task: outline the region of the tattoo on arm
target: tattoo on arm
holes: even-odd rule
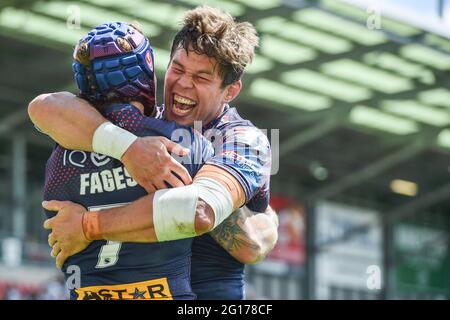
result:
[[[242,211],[243,210],[238,210],[232,214],[218,226],[213,230],[209,233],[213,238],[217,242],[226,250],[231,253],[232,252],[243,247],[250,248],[256,250],[260,247],[247,236],[247,232],[242,228],[245,224],[245,220],[249,217],[249,214]]]

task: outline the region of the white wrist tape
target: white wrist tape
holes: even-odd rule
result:
[[[199,198],[206,202],[213,209],[215,216],[214,228],[224,220],[232,213],[233,207],[233,203],[231,195],[227,189],[220,183],[210,178],[203,177],[196,179],[192,185],[176,188],[159,190],[154,194],[153,203],[153,222],[156,235],[159,242],[164,241],[183,239],[196,236],[195,227],[195,219],[197,208],[197,202]]]
[[[120,161],[123,155],[129,147],[137,138],[135,135],[109,122],[105,122],[97,128],[93,135],[92,144],[94,152],[112,157]]]

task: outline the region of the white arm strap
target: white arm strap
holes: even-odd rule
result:
[[[112,157],[120,161],[123,155],[129,147],[137,138],[137,136],[109,122],[105,122],[98,127],[94,133],[92,141],[92,146],[94,152]]]
[[[233,207],[232,197],[228,190],[220,183],[210,178],[203,177],[196,179],[192,185],[177,188],[158,190],[155,194],[153,200],[153,221],[155,232],[159,242],[187,238],[196,236],[195,229],[195,218],[197,207],[197,202],[199,198],[206,202],[213,209],[215,216],[214,228],[224,220],[232,213]]]

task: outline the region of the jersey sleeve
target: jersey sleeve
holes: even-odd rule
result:
[[[261,191],[262,188],[266,188],[270,179],[271,157],[271,151],[269,142],[266,136],[256,127],[240,126],[229,129],[224,132],[222,137],[223,141],[223,145],[215,145],[215,155],[205,163],[221,167],[231,174],[239,181],[245,192],[246,198],[246,203]]]
[[[177,129],[177,126],[175,122],[171,122],[165,121],[151,117],[144,116],[137,108],[131,105],[115,105],[106,115],[107,119],[114,123],[116,125],[138,136],[161,136],[170,137],[173,131]]]
[[[193,133],[191,148],[191,152],[190,156],[193,166],[195,172],[198,172],[204,163],[212,158],[214,154],[214,150],[211,143],[204,136],[193,129],[191,129]]]

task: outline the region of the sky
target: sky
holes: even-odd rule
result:
[[[361,7],[374,7],[380,9],[381,14],[385,14],[403,21],[442,35],[450,38],[450,0],[444,0],[444,13],[443,18],[440,18],[438,14],[439,0],[342,0],[345,2],[353,3]]]

